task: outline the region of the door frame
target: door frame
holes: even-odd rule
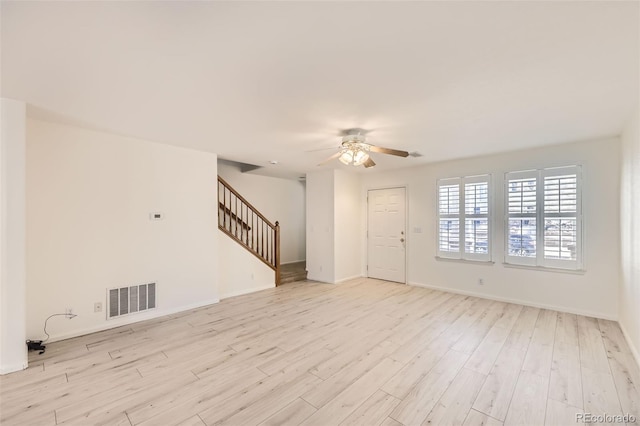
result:
[[[405,278],[404,283],[397,283],[407,285],[409,281],[408,278],[408,263],[409,241],[409,233],[408,229],[409,219],[409,199],[408,195],[409,193],[407,184],[399,184],[395,185],[373,186],[364,188],[366,225],[365,230],[365,245],[364,249],[365,265],[365,277],[369,278],[368,268],[369,262],[369,255],[368,244],[369,240],[368,236],[369,230],[369,191],[392,189],[404,189],[405,193],[405,263],[404,267],[405,269]]]

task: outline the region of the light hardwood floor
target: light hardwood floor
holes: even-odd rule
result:
[[[499,425],[506,424],[551,425],[576,425],[576,413],[640,415],[640,372],[616,322],[608,321],[368,279],[359,279],[338,285],[301,282],[226,300],[216,305],[48,345],[46,355],[31,354],[29,370],[1,377],[1,425],[256,425]]]

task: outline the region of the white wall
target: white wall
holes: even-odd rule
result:
[[[439,287],[455,291],[606,318],[618,319],[618,285],[620,277],[619,230],[619,203],[620,143],[618,139],[604,140],[558,145],[537,149],[435,164],[385,173],[365,175],[361,197],[366,197],[366,189],[406,184],[409,204],[407,245],[408,267],[408,280],[409,284]],[[582,164],[584,168],[584,198],[585,260],[586,274],[576,274],[509,268],[503,265],[504,172],[563,165]],[[491,266],[436,260],[436,182],[438,178],[481,174],[492,173],[494,198],[493,243],[492,257],[495,263]],[[479,278],[483,278],[485,284],[481,287],[477,283]],[[366,202],[361,217],[366,219]],[[420,228],[423,232],[417,233],[415,228]],[[366,251],[362,255],[366,260]]]
[[[621,212],[621,226],[620,231],[622,238],[621,250],[622,266],[622,276],[620,288],[620,315],[619,322],[635,355],[637,361],[640,365],[640,217],[638,213],[640,209],[640,146],[639,119],[640,111],[636,111],[627,125],[622,135]]]
[[[215,154],[180,148],[68,126],[27,120],[27,334],[29,338],[40,338],[45,317],[71,307],[78,316],[71,321],[57,316],[49,321],[48,330],[54,340],[217,302],[217,159]],[[107,321],[105,313],[94,313],[94,302],[106,302],[106,288],[157,282],[157,310]],[[150,221],[150,212],[163,212],[164,220]]]
[[[27,368],[27,357],[25,320],[26,316],[25,239],[26,226],[25,221],[25,162],[26,106],[24,102],[2,98],[0,102],[0,375]]]
[[[306,246],[308,279],[331,283],[335,282],[335,244],[334,237],[335,233],[334,198],[334,170],[330,169],[307,173],[306,184]]]
[[[223,162],[218,162],[218,174],[225,180],[274,224],[278,220],[282,231],[280,236],[281,248],[281,263],[288,263],[305,260],[305,183],[293,180],[242,173],[238,168]]]
[[[219,294],[221,299],[275,287],[275,272],[256,257],[251,254],[242,246],[218,229],[218,272]]]
[[[339,282],[362,276],[362,267],[360,254],[363,248],[362,231],[366,232],[366,223],[362,221],[360,215],[361,206],[360,189],[361,185],[360,175],[346,172],[342,170],[336,170],[334,177],[334,218],[335,272],[334,281]]]
[[[330,283],[338,283],[362,275],[361,253],[363,245],[362,235],[366,228],[360,217],[361,203],[360,195],[361,183],[359,175],[341,170],[330,169],[307,173],[307,267],[309,279]]]

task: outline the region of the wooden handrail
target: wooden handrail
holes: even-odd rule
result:
[[[249,207],[265,222],[272,228],[275,228],[275,224],[272,223],[264,216],[249,202],[234,189],[222,178],[218,175],[218,181],[222,183],[232,193],[245,204]]]
[[[222,178],[218,175],[218,199],[219,203],[218,224],[219,229],[229,236],[268,266],[275,271],[275,282],[278,286],[281,280],[280,251],[280,226],[278,221],[274,224],[270,221]]]

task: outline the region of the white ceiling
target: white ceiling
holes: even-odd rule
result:
[[[374,155],[378,167],[363,172],[619,134],[638,101],[639,57],[639,2],[75,2],[2,2],[2,96],[28,101],[42,118],[69,120],[116,133],[214,152],[225,158],[270,167],[276,173],[309,171],[334,151],[306,151],[339,146],[338,130],[354,127],[373,129],[369,141],[377,145],[419,152],[425,157],[405,159]],[[276,167],[267,164],[269,160],[281,161]]]

